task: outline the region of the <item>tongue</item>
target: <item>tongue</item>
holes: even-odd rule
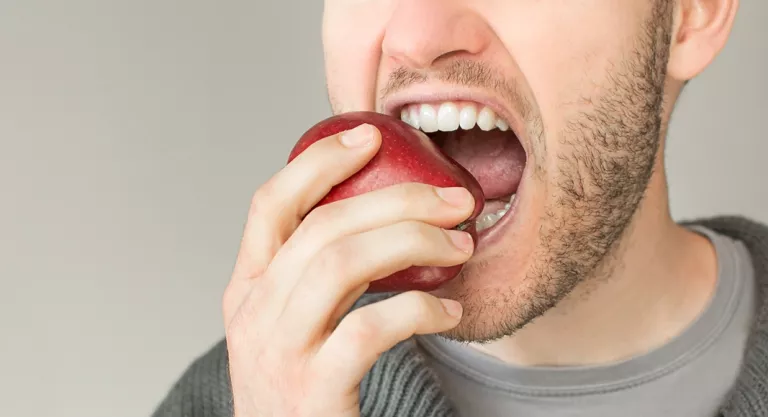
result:
[[[482,187],[486,200],[496,199],[514,194],[517,189],[521,179],[526,160],[526,155],[518,139],[510,131],[504,132],[497,130],[486,132],[476,129],[468,131],[459,131],[442,134],[439,140],[442,151],[460,164],[474,176]]]

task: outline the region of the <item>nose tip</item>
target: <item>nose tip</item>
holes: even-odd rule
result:
[[[386,28],[382,45],[382,51],[385,57],[395,64],[409,67],[413,69],[428,69],[436,63],[460,55],[473,55],[481,53],[487,46],[491,38],[491,31],[485,21],[461,2],[453,0],[404,0],[399,1]]]

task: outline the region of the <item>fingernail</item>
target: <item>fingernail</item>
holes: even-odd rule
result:
[[[340,140],[343,145],[347,147],[360,147],[370,143],[373,135],[373,130],[371,125],[363,124],[342,134]]]
[[[453,230],[445,230],[454,245],[455,246],[462,251],[469,254],[472,254],[474,247],[474,242],[472,237],[469,233],[461,231]]]
[[[455,300],[445,299],[439,299],[442,305],[447,314],[455,318],[461,318],[463,312],[463,308],[461,304]]]
[[[462,187],[452,187],[450,188],[437,188],[437,194],[445,201],[451,205],[457,207],[466,207],[473,199],[471,193],[466,189]]]

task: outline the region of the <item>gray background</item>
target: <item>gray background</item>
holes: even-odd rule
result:
[[[0,0],[0,338],[0,414],[7,416],[146,416],[190,361],[221,337],[220,294],[230,274],[251,192],[281,166],[294,141],[313,123],[328,115],[319,35],[322,1],[282,2],[176,0],[86,1]],[[731,42],[710,70],[690,85],[674,117],[668,161],[674,213],[679,218],[718,213],[739,213],[768,222],[768,172],[765,124],[768,117],[768,27],[768,2],[744,1]]]

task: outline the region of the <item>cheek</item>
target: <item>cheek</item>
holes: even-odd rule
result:
[[[323,43],[325,54],[325,66],[328,91],[335,113],[354,111],[367,111],[374,110],[377,73],[381,56],[381,43],[386,23],[387,10],[390,6],[384,1],[326,0],[323,22]]]
[[[494,18],[497,32],[519,67],[534,97],[544,123],[544,131],[548,133],[548,151],[555,152],[558,145],[557,136],[567,122],[576,114],[592,106],[588,99],[599,96],[607,82],[607,78],[632,50],[633,45],[648,7],[644,2],[621,0],[561,0],[549,2],[520,2],[519,7],[509,8],[509,14]]]

